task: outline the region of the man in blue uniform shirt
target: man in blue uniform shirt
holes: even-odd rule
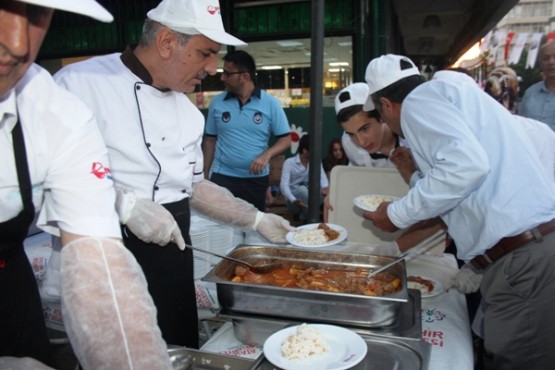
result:
[[[269,164],[270,159],[283,153],[291,144],[289,123],[281,105],[277,99],[259,88],[256,84],[256,69],[254,58],[244,51],[233,51],[224,56],[224,70],[221,78],[227,91],[215,97],[210,104],[205,130],[204,151],[205,175],[209,176],[211,168],[211,181],[230,190],[234,195],[256,206],[260,211],[264,211],[266,191],[269,185]],[[278,139],[269,147],[269,141],[272,135]]]

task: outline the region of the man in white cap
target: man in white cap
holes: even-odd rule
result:
[[[60,277],[62,306],[65,329],[78,358],[85,369],[170,369],[171,365],[156,320],[154,304],[148,293],[143,273],[134,258],[121,243],[121,234],[114,206],[116,196],[110,174],[107,150],[92,114],[88,108],[74,96],[56,85],[49,73],[33,63],[50,24],[54,9],[61,9],[89,16],[102,21],[112,21],[112,16],[93,0],[8,0],[0,2],[0,150],[3,162],[0,172],[0,316],[0,368],[27,369],[47,368],[36,361],[54,366],[35,277],[23,249],[23,241],[34,218],[35,209],[41,209],[37,225],[44,230],[60,236],[62,245]]]
[[[338,122],[344,131],[343,143],[347,139],[351,146],[363,151],[368,159],[366,163],[359,161],[353,161],[356,166],[396,168],[409,186],[413,186],[422,176],[413,162],[405,142],[382,121],[379,113],[373,105],[367,105],[365,111],[363,108],[369,98],[369,87],[367,83],[360,82],[349,85],[341,90],[335,97],[335,109]],[[374,247],[371,251],[374,254],[397,256],[402,252],[418,243],[442,229],[444,225],[437,219],[415,224],[394,242]],[[329,204],[326,196],[325,208],[333,211],[333,205]]]
[[[518,123],[521,118],[512,114],[473,83],[457,83],[447,77],[424,83],[411,59],[396,55],[386,55],[370,61],[366,71],[366,79],[370,88],[371,100],[380,112],[383,120],[398,134],[406,139],[416,163],[424,176],[403,198],[392,203],[383,203],[376,212],[368,212],[363,215],[384,231],[391,231],[409,226],[421,220],[439,216],[447,224],[449,233],[456,242],[458,258],[467,261],[454,280],[454,286],[465,292],[480,288],[486,307],[484,321],[485,333],[486,366],[493,369],[548,369],[555,360],[555,336],[555,275],[552,270],[555,260],[555,185],[551,171],[546,171],[536,150],[526,134],[526,125]]]
[[[193,272],[192,251],[184,246],[191,243],[189,234],[190,206],[210,217],[248,230],[255,229],[273,243],[285,242],[285,234],[292,229],[288,222],[279,216],[260,212],[250,204],[233,197],[230,192],[204,179],[202,144],[205,118],[184,93],[191,93],[204,77],[216,74],[217,55],[221,45],[246,45],[241,41],[224,31],[218,0],[164,0],[154,9],[148,11],[139,45],[124,52],[94,58],[65,67],[54,76],[57,81],[83,99],[96,115],[108,147],[117,194],[117,208],[122,226],[124,243],[135,256],[143,269],[158,312],[158,323],[168,344],[198,348],[198,324]]]

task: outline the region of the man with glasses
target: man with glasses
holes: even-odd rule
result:
[[[204,149],[205,176],[210,176],[211,181],[230,190],[234,195],[256,206],[260,211],[264,211],[266,192],[269,185],[269,163],[270,159],[283,153],[291,144],[289,123],[279,101],[256,85],[256,68],[254,58],[244,51],[232,51],[224,57],[224,70],[221,77],[227,91],[213,98],[210,105],[205,132]],[[278,139],[269,147],[269,141],[272,135]]]

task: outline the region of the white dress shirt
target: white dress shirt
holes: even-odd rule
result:
[[[516,235],[537,225],[555,218],[555,184],[552,173],[546,171],[537,150],[527,135],[527,125],[518,123],[524,118],[513,115],[474,84],[457,83],[445,79],[429,81],[418,87],[405,98],[401,110],[401,127],[414,158],[424,177],[401,199],[391,204],[387,212],[394,224],[402,229],[419,221],[440,216],[448,226],[448,231],[457,243],[459,258],[468,260],[488,249],[504,237]]]
[[[293,202],[297,199],[293,194],[293,190],[302,185],[308,185],[309,181],[309,164],[305,167],[301,162],[299,154],[298,154],[293,157],[286,159],[282,168],[282,174],[280,184],[280,190],[289,202]],[[329,183],[322,165],[320,163],[320,183],[321,189],[329,187]]]
[[[201,145],[204,126],[204,116],[186,95],[172,91],[161,91],[145,83],[125,66],[118,53],[105,56],[92,58],[84,62],[69,65],[55,75],[56,80],[65,87],[77,94],[93,111],[97,118],[109,151],[116,187],[125,190],[134,190],[138,197],[151,199],[160,204],[175,202],[190,196],[192,192],[192,183],[203,179],[203,158]]]
[[[32,65],[14,89],[10,90],[0,101],[0,155],[2,162],[0,169],[0,222],[6,221],[16,216],[23,208],[15,165],[12,138],[12,130],[17,121],[22,125],[33,192],[33,202],[40,215],[37,223],[40,228],[58,236],[60,229],[76,234],[98,236],[121,237],[118,218],[114,208],[115,198],[107,150],[90,110],[74,96],[55,84],[49,73],[37,65]]]

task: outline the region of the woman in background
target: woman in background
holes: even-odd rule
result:
[[[342,145],[340,138],[333,138],[329,144],[327,157],[323,161],[323,167],[329,181],[331,171],[334,166],[339,165],[349,165],[349,160]]]

